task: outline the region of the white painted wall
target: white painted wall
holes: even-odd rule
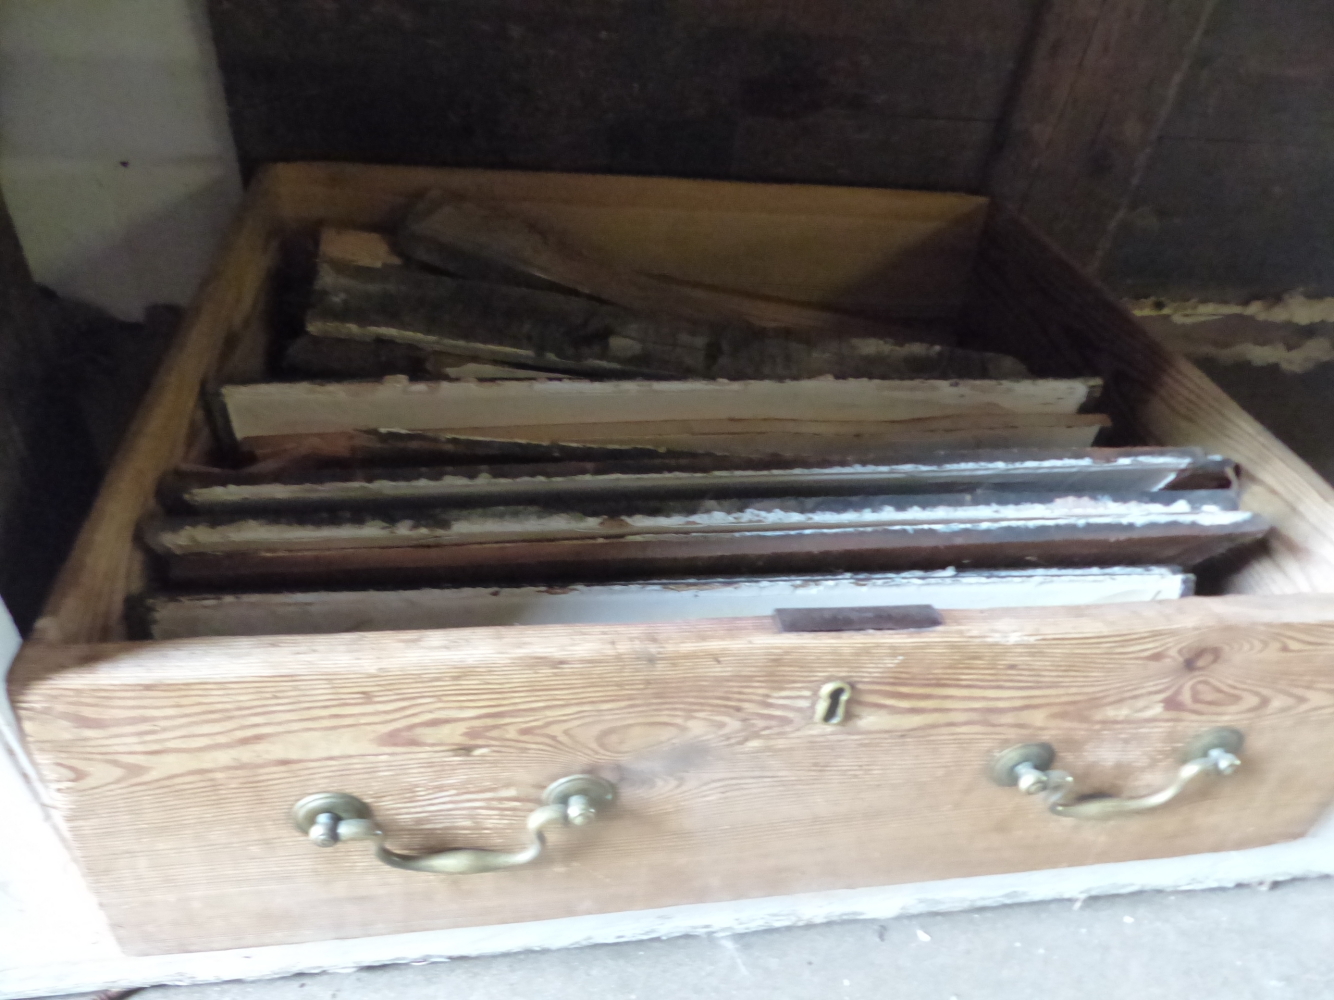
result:
[[[188,302],[239,199],[240,185],[202,0],[0,0],[0,182],[36,279],[63,293],[101,306],[126,319],[138,319],[149,302]]]

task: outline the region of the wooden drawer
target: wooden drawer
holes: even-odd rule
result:
[[[1334,777],[1324,765],[1334,730],[1334,492],[1187,362],[1158,348],[1119,307],[1014,218],[969,196],[665,180],[301,164],[270,168],[259,177],[11,678],[11,696],[49,801],[126,950],[142,954],[226,948],[518,921],[1253,847],[1303,835],[1334,796]],[[127,643],[123,609],[148,572],[133,535],[160,475],[201,431],[200,387],[258,375],[275,302],[272,279],[285,237],[319,221],[384,225],[419,193],[442,184],[523,205],[668,275],[725,241],[708,266],[718,284],[763,292],[775,273],[812,303],[852,294],[859,307],[917,317],[955,315],[973,340],[1018,353],[1041,375],[1101,374],[1116,418],[1130,439],[1219,450],[1241,462],[1244,503],[1276,526],[1265,547],[1205,582],[1217,595],[1164,603],[945,613],[942,628],[908,633],[780,633],[768,619],[726,619],[661,625],[543,626]],[[585,771],[615,782],[620,800],[589,827],[554,831],[548,853],[526,867],[460,878],[382,866],[366,843],[319,850],[291,827],[290,806],[313,791],[348,791],[369,802],[399,851],[518,846],[526,819],[552,780]],[[1059,817],[986,776],[993,754],[1013,744],[1048,741],[1086,785],[1134,795],[1164,785],[1191,737],[1213,726],[1235,726],[1247,734],[1243,769],[1225,780],[1205,780],[1163,809],[1103,823]],[[816,720],[816,692],[833,679],[853,685],[844,724]]]

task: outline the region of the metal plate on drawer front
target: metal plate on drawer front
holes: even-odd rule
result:
[[[914,630],[935,628],[944,623],[940,613],[932,605],[904,605],[876,607],[813,608],[781,608],[775,610],[774,617],[782,632],[835,632],[877,630]]]

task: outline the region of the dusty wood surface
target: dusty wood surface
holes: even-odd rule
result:
[[[238,149],[245,164],[316,159],[374,162],[514,166],[533,169],[714,177],[966,190],[978,188],[995,126],[1037,6],[1030,0],[958,0],[945,6],[859,5],[821,0],[785,7],[758,0],[686,0],[666,6],[580,7],[544,0],[515,5],[440,5],[420,0],[393,3],[212,0],[209,9]]]
[[[717,456],[566,463],[487,464],[400,468],[338,468],[281,474],[261,470],[181,469],[164,477],[158,496],[171,510],[208,512],[383,505],[391,503],[529,503],[579,497],[679,499],[721,497],[912,493],[935,493],[984,489],[1070,491],[1150,491],[1198,481],[1196,488],[1227,488],[1231,481],[1226,468],[1197,449],[1091,449],[1061,452],[1008,451],[925,454],[903,464],[857,462],[834,455],[819,459],[751,459]]]
[[[777,634],[768,619],[649,626],[549,627],[190,641],[155,645],[47,650],[16,682],[30,746],[61,803],[77,852],[123,943],[132,953],[186,951],[378,934],[1242,848],[1298,837],[1321,815],[1334,790],[1325,759],[1334,695],[1328,663],[1334,624],[1327,598],[1280,596],[1002,612],[946,612],[946,626],[926,633]],[[346,790],[371,802],[397,850],[509,846],[549,780],[591,769],[618,782],[622,802],[602,823],[552,837],[551,855],[530,869],[455,879],[387,869],[360,843],[320,851],[292,830],[286,812],[297,799],[318,790]],[[1171,807],[1118,822],[1083,823],[1050,816],[1034,800],[989,784],[983,772],[992,754],[1018,742],[1049,741],[1088,788],[1136,794],[1163,784],[1185,740],[1214,725],[1237,725],[1247,733],[1246,763],[1233,778],[1208,783]],[[811,722],[816,689],[831,678],[854,685],[848,723],[838,728]]]
[[[260,548],[224,553],[169,554],[162,557],[164,578],[173,585],[213,587],[309,587],[315,585],[398,585],[409,583],[553,582],[671,576],[893,571],[910,569],[1144,565],[1167,564],[1189,567],[1263,535],[1267,525],[1247,515],[1201,514],[1172,517],[1091,517],[1078,524],[1038,520],[989,526],[967,523],[920,527],[855,527],[819,530],[644,533],[626,537],[422,546],[409,539],[403,547],[351,547],[339,549]]]
[[[925,604],[944,609],[1003,608],[1137,602],[1188,597],[1194,579],[1167,567],[1121,567],[1107,570],[922,571],[899,574],[752,579],[704,579],[646,583],[536,587],[428,589],[150,597],[137,609],[146,637],[162,640],[215,636],[274,635],[550,624],[626,623],[766,616],[780,607],[831,608]]]
[[[1123,307],[1107,297],[1054,248],[1009,213],[997,211],[989,225],[980,251],[974,295],[963,320],[978,342],[1014,351],[1038,373],[1055,377],[1065,373],[1095,371],[1106,378],[1106,404],[1120,428],[1144,442],[1163,445],[1194,444],[1230,457],[1239,464],[1243,507],[1263,514],[1274,527],[1262,552],[1224,582],[1228,590],[1243,593],[1334,592],[1334,489],[1220,390],[1190,362],[1158,345]]]
[[[696,533],[823,531],[906,525],[923,534],[954,530],[965,524],[992,527],[1038,523],[1063,526],[1075,538],[1085,526],[1109,522],[1161,522],[1179,520],[1185,526],[1207,514],[1207,524],[1232,524],[1243,538],[1253,536],[1258,518],[1238,510],[1235,491],[1164,491],[1126,495],[1009,492],[985,489],[975,492],[918,495],[782,496],[664,500],[658,497],[627,499],[594,494],[563,504],[478,507],[414,508],[196,515],[158,519],[145,524],[142,538],[155,551],[170,555],[206,553],[386,548],[589,538],[606,539]]]
[[[887,422],[962,415],[1063,415],[1076,413],[1099,389],[1096,379],[996,381],[980,380],[933,381],[813,380],[794,382],[546,382],[515,384],[410,383],[405,379],[358,383],[264,383],[223,386],[222,393],[235,437],[389,428],[404,430],[576,424],[759,420],[838,422]]]

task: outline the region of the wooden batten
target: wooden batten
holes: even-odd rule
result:
[[[614,624],[766,616],[783,607],[826,608],[927,605],[946,610],[1125,603],[1176,599],[1190,594],[1194,578],[1170,567],[1117,567],[1105,569],[1029,570],[978,572],[928,571],[860,576],[848,574],[823,577],[748,579],[705,579],[555,587],[453,588],[269,593],[150,597],[138,612],[149,636],[161,640],[217,636],[274,635],[552,624]]]
[[[703,425],[711,421],[764,421],[825,423],[885,423],[920,420],[1074,415],[1101,389],[1098,379],[1078,378],[1043,380],[920,380],[898,381],[816,379],[786,382],[749,381],[465,383],[417,382],[392,377],[379,382],[341,383],[266,383],[225,386],[221,392],[237,439],[263,435],[315,433],[381,428],[409,430],[524,426],[670,423]]]
[[[742,532],[804,533],[850,529],[901,527],[922,535],[955,531],[968,525],[997,529],[1038,524],[1063,529],[1065,536],[1077,541],[1084,529],[1106,524],[1175,524],[1213,528],[1232,527],[1240,540],[1251,540],[1264,525],[1258,516],[1237,509],[1232,491],[1165,491],[1134,495],[1075,495],[983,491],[959,494],[676,500],[587,497],[568,505],[315,511],[310,513],[217,515],[166,518],[144,526],[144,539],[154,550],[169,555],[213,553],[447,546],[499,542],[702,535]]]
[[[463,506],[570,501],[578,499],[683,499],[943,493],[986,489],[1037,492],[1144,492],[1169,488],[1224,489],[1232,485],[1229,465],[1194,448],[930,453],[893,465],[832,456],[814,460],[712,456],[647,458],[643,455],[585,454],[572,463],[531,451],[528,456],[549,460],[506,464],[501,455],[480,453],[481,463],[381,468],[350,463],[358,442],[352,442],[328,441],[323,455],[348,454],[342,466],[285,472],[271,467],[239,470],[183,469],[166,477],[159,492],[164,505],[175,511],[214,512],[320,509],[431,503]],[[313,442],[304,453],[312,466],[321,442]],[[302,446],[295,442],[286,454],[300,456]],[[499,452],[508,441],[489,444]],[[447,437],[438,454],[446,452]]]

